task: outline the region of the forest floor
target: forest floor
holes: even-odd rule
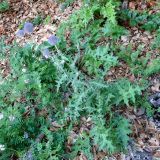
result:
[[[32,1],[26,0],[10,0],[10,9],[6,12],[0,14],[0,36],[4,35],[6,38],[6,43],[11,43],[15,41],[21,44],[25,44],[27,42],[35,42],[40,43],[48,38],[50,34],[55,34],[56,30],[60,23],[66,20],[73,12],[81,7],[81,3],[82,2],[78,1],[64,9],[62,5],[56,3],[51,0],[46,0],[45,4],[43,0]],[[119,153],[119,154],[114,155],[109,159],[124,160],[137,160],[144,159],[148,160],[155,159],[160,159],[160,131],[155,123],[152,118],[148,118],[143,108],[135,109],[133,107],[129,107],[121,111],[130,120],[133,125],[133,132],[131,136],[134,140],[134,144],[129,144],[128,149],[128,154]],[[122,36],[119,42],[126,46],[130,43],[134,46],[135,51],[140,44],[143,46],[143,50],[144,54],[150,51],[148,47],[152,42],[154,38],[154,35],[146,31],[142,31],[135,27],[131,27],[133,28],[128,28],[130,34],[126,36]],[[32,36],[27,35],[27,37],[19,38],[15,35],[17,31],[25,21],[36,21],[37,16],[40,16],[43,22],[40,22],[34,29]],[[127,65],[123,64],[119,69],[115,68],[107,75],[107,81],[121,77],[128,77],[132,82],[136,78],[131,74]],[[129,4],[130,9],[137,9],[142,10],[150,8],[150,12],[160,12],[153,3],[145,3],[132,1]],[[151,95],[157,92],[160,92],[160,74],[150,77],[150,87],[149,91]],[[0,68],[2,69],[3,73],[7,75],[8,69],[7,61],[0,62]],[[100,152],[99,153],[95,153],[97,158],[96,159],[102,160],[105,154],[106,153]],[[154,56],[159,55],[158,51],[154,50]],[[86,159],[82,156],[76,159]]]

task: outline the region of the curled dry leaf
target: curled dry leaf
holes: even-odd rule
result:
[[[157,150],[155,154],[154,153],[153,157],[158,158],[160,158],[160,149],[158,150]]]
[[[60,125],[55,121],[51,123],[53,125],[50,127],[50,131],[55,131],[64,126]]]
[[[159,146],[159,140],[156,138],[154,137],[150,139],[149,142],[151,146]]]
[[[87,160],[87,157],[82,153],[81,152],[80,156],[79,156],[74,160]]]
[[[148,3],[147,1],[147,6],[150,7],[152,7],[156,5],[158,3],[154,1],[149,1]]]
[[[68,142],[66,143],[71,144],[75,143],[76,139],[77,141],[78,135],[79,134],[77,134],[73,131],[71,131],[69,137],[68,138]]]
[[[135,10],[136,8],[136,3],[134,2],[129,2],[129,8]]]
[[[3,25],[0,25],[0,34],[1,36],[4,32],[4,28]]]
[[[151,90],[154,92],[160,92],[160,83],[158,82],[153,86],[152,85]]]
[[[141,138],[138,138],[137,141],[138,145],[142,147],[144,146],[144,143]]]

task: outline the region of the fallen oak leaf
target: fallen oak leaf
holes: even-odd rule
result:
[[[156,83],[155,85],[151,87],[151,90],[154,92],[160,92],[160,83]]]
[[[147,7],[152,7],[156,5],[156,2],[154,1],[149,1],[151,2],[147,2]]]
[[[154,137],[149,140],[150,145],[155,146],[159,146],[160,142],[159,144],[159,140]]]
[[[157,150],[155,154],[154,153],[153,157],[158,158],[160,158],[160,150]]]
[[[4,34],[5,31],[3,25],[0,25],[0,35]]]
[[[135,10],[136,8],[136,3],[134,2],[129,2],[129,8]]]
[[[56,131],[61,128],[65,126],[61,125],[60,125],[55,121],[51,123],[53,125],[50,127],[50,131]]]

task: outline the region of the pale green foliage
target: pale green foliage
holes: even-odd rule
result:
[[[0,132],[2,136],[1,135],[0,143],[4,144],[6,149],[4,155],[9,156],[14,153],[15,155],[20,156],[28,147],[31,143],[31,136],[34,140],[41,131],[43,124],[48,127],[49,122],[46,121],[43,115],[39,116],[37,115],[39,111],[42,111],[47,105],[49,112],[50,108],[53,103],[55,95],[54,95],[48,90],[53,90],[53,85],[50,84],[54,82],[55,78],[55,67],[50,63],[41,59],[39,52],[35,52],[32,45],[29,45],[23,48],[16,46],[12,46],[10,52],[11,56],[10,57],[10,69],[11,67],[10,74],[3,81],[0,86],[0,103],[1,107],[0,112],[4,114],[4,119],[2,119]],[[24,138],[25,131],[28,134],[29,138],[28,140]],[[7,118],[12,116],[13,121]],[[27,116],[24,115],[29,111]],[[49,74],[52,73],[52,75]]]
[[[129,129],[131,126],[128,120],[124,118],[120,117],[118,118],[120,119],[115,120],[115,126],[117,127],[115,133],[115,137],[119,139],[119,143],[120,147],[123,146],[125,148],[127,145],[129,140],[129,136],[128,136],[131,132],[131,130]]]
[[[67,155],[71,157],[80,151],[92,160],[91,148],[87,147],[94,145],[90,140],[91,136],[95,139],[95,143],[99,145],[99,150],[107,150],[111,152],[124,148],[128,140],[129,139],[122,140],[122,137],[112,137],[112,133],[116,132],[117,127],[112,127],[114,124],[113,120],[115,116],[111,117],[109,125],[105,125],[105,114],[112,114],[111,110],[114,105],[118,106],[125,103],[127,104],[135,101],[135,96],[140,94],[140,89],[136,84],[133,86],[126,80],[121,80],[117,82],[108,83],[95,77],[94,79],[87,77],[77,67],[77,62],[79,62],[81,58],[80,56],[72,57],[61,53],[60,50],[54,50],[55,55],[49,60],[44,60],[39,50],[42,46],[37,47],[33,45],[28,45],[23,48],[16,46],[12,46],[10,61],[11,73],[0,87],[1,97],[1,111],[6,117],[1,122],[1,127],[4,129],[0,129],[1,136],[0,143],[5,144],[5,148],[10,148],[14,149],[10,152],[6,149],[3,156],[10,156],[11,154],[15,154],[20,157],[24,157],[27,156],[28,148],[29,147],[33,157],[39,157],[39,159],[51,158],[59,159],[64,156],[64,143],[72,127],[70,126],[80,122],[81,116],[90,116],[94,123],[95,117],[101,116],[103,123],[97,124],[95,123],[89,136],[85,136],[86,141],[81,141],[81,136],[73,148],[73,153]],[[66,127],[57,130],[56,132],[51,132],[48,128],[51,124],[49,119],[53,119],[58,123]],[[104,58],[104,62],[101,58],[102,63],[107,72],[112,64],[112,58]],[[35,142],[35,140],[40,133],[45,134],[47,141]],[[124,124],[124,133],[127,137],[129,133],[129,124],[128,126],[122,121]],[[117,144],[123,141],[124,146],[119,146],[111,142],[117,140]],[[16,118],[12,121],[7,121],[7,117],[12,116]],[[97,47],[96,54],[100,56],[100,48]],[[30,139],[23,138],[26,131]],[[68,121],[68,117],[71,120],[69,125],[67,125]],[[69,97],[64,97],[65,93],[69,94]],[[116,62],[117,64],[117,59],[112,55]],[[26,115],[27,109],[30,112]],[[25,68],[25,72],[21,70]],[[10,129],[7,125],[11,125]],[[12,137],[12,139],[8,139],[8,137]],[[52,141],[54,141],[54,145],[52,145]]]
[[[117,51],[117,56],[121,59],[125,61],[130,67],[131,71],[136,75],[143,75],[141,76],[146,77],[154,74],[159,73],[159,63],[160,61],[158,55],[156,59],[151,58],[151,54],[150,52],[146,53],[146,55],[141,56],[143,46],[139,46],[139,47],[136,52],[131,49],[131,46],[128,46],[127,49],[123,47],[120,47],[120,51],[118,53]]]
[[[120,82],[118,86],[117,84],[119,95],[120,95],[118,101],[125,101],[123,102],[127,105],[129,105],[129,101],[133,101],[131,102],[135,103],[135,97],[136,95],[140,95],[141,93],[141,88],[138,86],[134,86],[129,83],[129,81],[120,81],[121,83]]]
[[[112,115],[112,118],[106,123],[103,118],[104,117],[100,117],[100,116],[95,118],[95,123],[93,128],[91,131],[91,135],[93,136],[94,142],[95,144],[99,146],[99,149],[104,151],[107,149],[108,152],[112,153],[116,151],[118,149],[114,146],[119,146],[119,150],[123,150],[127,145],[129,140],[129,136],[127,136],[131,133],[129,121],[124,118],[120,116],[116,115]],[[109,126],[111,127],[108,127]]]
[[[8,10],[9,8],[9,4],[7,0],[2,0],[0,3],[0,12],[3,12]]]
[[[86,157],[87,155],[87,159],[89,160],[92,160],[93,158],[93,156],[91,152],[92,148],[92,144],[90,138],[87,134],[83,133],[82,133],[76,140],[73,147],[72,148],[73,152],[72,150],[71,156],[72,160],[78,153],[78,152],[83,153]]]
[[[104,17],[105,19],[107,17],[108,18],[108,22],[112,24],[112,25],[116,24],[116,16],[115,7],[111,1],[110,1],[106,3],[106,5],[101,8],[101,13]]]
[[[160,29],[158,29],[156,33],[156,34],[153,45],[152,47],[155,48],[159,49],[160,47]]]
[[[97,42],[100,38],[104,36],[103,32],[104,28],[102,27],[104,27],[103,23],[107,25],[111,28],[113,27],[113,28],[108,36],[112,36],[112,32],[116,38],[117,36],[118,38],[117,33],[120,35],[124,33],[123,31],[118,32],[118,30],[115,34],[116,27],[117,29],[116,17],[116,13],[115,8],[117,7],[116,3],[112,3],[111,1],[105,2],[107,1],[96,2],[89,2],[80,9],[73,14],[68,22],[64,23],[59,30],[58,33],[59,36],[64,38],[64,36],[62,36],[62,32],[64,35],[66,31],[69,31],[71,36],[70,37],[70,41],[76,45],[78,43],[85,48],[90,46],[91,44],[91,49],[93,44]]]
[[[151,75],[157,73],[159,73],[160,71],[160,58],[159,58],[152,60],[150,64],[147,65],[147,68],[145,72],[146,75]]]
[[[0,40],[0,54],[1,52],[0,57],[1,60],[5,59],[7,55],[6,54],[7,50],[9,50],[11,46],[6,45],[4,41],[4,37],[2,36]]]
[[[98,120],[97,118],[97,122],[93,128],[91,132],[92,137],[93,135],[94,143],[99,145],[99,150],[106,150],[107,148],[107,152],[108,150],[111,154],[115,149],[114,144],[110,136],[111,136],[110,134],[111,128],[107,128],[105,127],[105,123],[103,119],[100,119],[100,116]]]
[[[49,15],[48,14],[46,18],[45,18],[43,23],[46,25],[48,25],[51,21],[51,16]]]
[[[117,39],[118,38],[122,35],[127,34],[127,32],[123,27],[116,25],[114,25],[111,23],[106,22],[103,28],[102,27],[102,32],[107,36],[109,36],[113,38],[113,39]]]
[[[105,76],[105,75],[110,68],[116,66],[118,64],[117,57],[116,57],[111,54],[109,54],[109,47],[105,46],[107,47],[102,46],[104,47],[99,47],[95,50],[88,49],[85,54],[83,60],[84,65],[87,69],[90,75],[91,74],[95,74],[97,76],[101,77]]]

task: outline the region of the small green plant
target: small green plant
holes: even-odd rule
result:
[[[0,2],[0,12],[4,12],[8,10],[9,10],[9,4],[7,0],[2,0],[4,1]]]
[[[149,63],[145,72],[146,75],[149,76],[160,72],[160,58],[156,58],[158,59],[153,59],[150,63],[150,65]]]
[[[39,25],[43,22],[42,17],[43,16],[39,15],[35,17],[32,21],[33,25],[36,25],[34,26]]]
[[[109,48],[102,46],[100,47],[99,47],[95,50],[87,50],[83,58],[82,63],[84,63],[84,67],[86,67],[89,74],[102,77],[105,76],[105,75],[110,68],[116,66],[118,64],[117,57],[113,56],[114,55],[107,53],[109,52]]]
[[[158,29],[160,25],[160,14],[158,13],[153,14],[149,14],[149,13],[145,11],[146,12],[142,12],[127,10],[123,10],[119,12],[119,22],[121,23],[125,22],[125,24],[129,22],[129,25],[134,26],[140,27],[142,29],[149,31],[154,31]]]
[[[22,20],[22,23],[21,21],[18,27],[19,29],[23,29],[25,22],[25,20]]]
[[[132,46],[127,46],[129,47],[125,48],[122,46],[123,47],[117,48],[121,51],[117,51],[117,55],[120,59],[125,61],[130,67],[131,72],[135,75],[140,75],[144,77],[142,78],[145,78],[154,74],[158,73],[160,69],[159,68],[159,58],[154,59],[152,58],[151,60],[151,53],[146,53],[146,55],[141,56],[143,46],[139,46],[137,50],[138,51],[133,51],[131,47]],[[155,43],[152,45],[156,45]]]
[[[152,46],[153,49],[159,49],[160,47],[159,43],[160,45],[160,29],[158,29],[156,33],[156,35],[153,43]]]
[[[48,16],[44,19],[43,23],[46,25],[50,23],[51,21],[51,16],[47,15]]]

